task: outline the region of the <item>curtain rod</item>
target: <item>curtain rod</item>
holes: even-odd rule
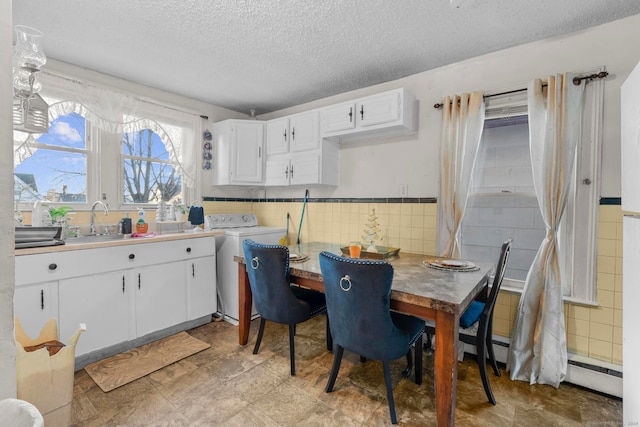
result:
[[[610,74],[605,71],[600,71],[602,72],[591,74],[586,76],[578,77],[574,77],[572,81],[574,85],[579,86],[583,80],[587,80],[587,83],[592,80],[596,79],[601,79],[606,77]],[[483,99],[509,94],[522,92],[527,91],[527,88],[518,89],[487,95],[483,95]],[[439,109],[443,107],[444,103],[437,103],[433,105],[435,109]],[[542,87],[546,87],[548,85],[543,83]]]

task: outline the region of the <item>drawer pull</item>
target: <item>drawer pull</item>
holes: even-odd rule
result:
[[[122,279],[122,292],[125,293],[125,277],[123,274]]]
[[[135,254],[129,254],[128,258],[131,260],[133,260],[135,258]]]
[[[52,271],[57,269],[57,264],[53,263],[51,263],[50,265],[49,263],[48,269]]]
[[[41,290],[40,294],[41,304],[41,310],[44,310],[44,290]]]
[[[186,252],[189,253],[190,253],[192,249],[189,247],[187,249],[186,247]]]

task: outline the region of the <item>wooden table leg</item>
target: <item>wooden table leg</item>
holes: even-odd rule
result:
[[[453,314],[437,311],[436,316],[435,349],[434,361],[436,406],[437,422],[437,426],[453,426],[455,419],[456,393],[457,373],[457,345],[459,329],[458,322],[458,318]]]
[[[252,294],[246,269],[246,265],[242,263],[238,263],[238,276],[239,298],[239,345],[247,345],[250,328],[252,303]]]

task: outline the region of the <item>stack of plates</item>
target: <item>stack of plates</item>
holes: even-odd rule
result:
[[[290,262],[293,263],[298,263],[303,262],[309,259],[309,256],[305,254],[301,254],[291,253],[289,255]]]
[[[463,260],[443,259],[435,258],[431,258],[424,261],[422,263],[431,268],[449,271],[475,271],[479,269],[474,263],[467,261]]]

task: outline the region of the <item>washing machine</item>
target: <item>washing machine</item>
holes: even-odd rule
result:
[[[277,244],[287,231],[283,228],[264,226],[260,226],[255,215],[250,213],[242,214],[210,214],[205,216],[205,229],[225,231],[223,235],[216,236],[217,260],[217,286],[220,303],[217,312],[228,322],[237,325],[239,316],[238,275],[238,263],[233,260],[233,256],[244,256],[242,242],[246,239],[250,239],[259,243],[270,244]],[[252,319],[258,316],[254,306],[252,310]]]

